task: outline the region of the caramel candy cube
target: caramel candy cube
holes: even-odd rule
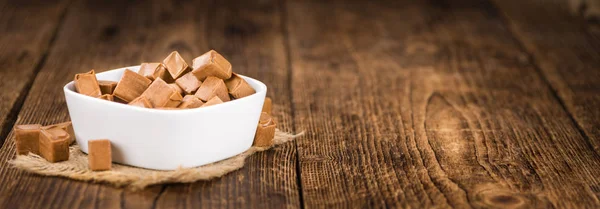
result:
[[[222,79],[215,77],[209,76],[211,77],[206,78],[204,82],[201,85],[195,94],[195,96],[204,101],[208,101],[210,99],[215,96],[219,97],[221,101],[225,102],[230,100],[228,92],[227,87]]]
[[[66,122],[57,124],[55,124],[59,127],[63,128],[70,136],[69,140],[69,144],[73,144],[76,140],[76,139],[73,126],[71,121]]]
[[[101,94],[101,90],[98,82],[96,78],[94,70],[92,70],[86,73],[84,73],[76,74],[74,78],[76,91],[82,94],[90,96],[95,97],[102,95]]]
[[[262,112],[265,112],[270,115],[272,111],[272,102],[271,98],[267,97],[266,97],[263,105]]]
[[[117,82],[113,81],[100,80],[98,81],[101,92],[103,95],[108,94],[112,94],[117,84]]]
[[[199,81],[191,72],[184,75],[180,78],[179,78],[174,82],[184,91],[188,94],[192,94],[199,88],[202,83],[203,82]]]
[[[69,144],[71,144],[75,142],[75,135],[74,130],[72,124],[72,122],[68,121],[69,122],[65,122],[47,126],[41,127],[41,129],[45,129],[60,128],[67,132],[69,135]]]
[[[190,67],[180,55],[177,51],[174,51],[162,61],[167,70],[170,74],[173,79],[176,79],[183,75],[189,71],[190,71]]]
[[[69,156],[69,141],[70,135],[63,129],[59,127],[54,127],[46,129],[41,129],[40,133],[39,148],[40,155],[48,161],[53,163],[56,162],[68,160]]]
[[[170,86],[166,82],[159,78],[157,78],[148,88],[142,95],[146,97],[150,102],[154,108],[169,107],[178,107],[182,100],[182,97],[180,93],[176,91]]]
[[[182,108],[167,107],[158,107],[160,108],[156,108],[154,109],[167,110],[179,110]]]
[[[127,104],[129,105],[142,107],[147,108],[152,108],[152,105],[148,99],[143,95],[141,96],[140,96],[129,103]]]
[[[254,94],[256,91],[241,77],[234,73],[233,72],[231,78],[225,81],[225,83],[228,89],[230,95],[237,99]]]
[[[219,97],[215,96],[213,97],[201,106],[201,107],[205,107],[214,105],[223,103],[223,102]]]
[[[88,140],[88,161],[90,170],[95,171],[103,171],[111,169],[112,161],[111,142],[107,139],[100,139],[96,140]]]
[[[224,57],[214,50],[210,50],[210,51],[194,59],[193,60],[193,73],[198,79],[202,81],[208,77],[211,76],[217,77],[223,79],[230,79],[232,72],[232,66],[229,61],[224,58]]]
[[[165,66],[161,63],[142,63],[138,72],[138,74],[139,74],[153,81],[157,78],[160,78],[169,83],[173,82],[174,79],[172,78],[170,73],[167,70]]]
[[[18,155],[25,155],[30,152],[35,154],[39,154],[39,136],[41,125],[39,124],[32,124],[28,125],[18,125],[14,127],[14,130],[16,138],[16,151]]]
[[[268,114],[264,112],[262,112],[260,117],[258,126],[256,132],[253,146],[263,147],[267,147],[272,145],[275,134],[276,124],[273,118]]]
[[[175,83],[169,83],[168,85],[172,87],[175,91],[181,94],[182,96],[186,94],[185,93],[183,89]]]
[[[117,103],[126,104],[130,103],[128,102],[123,100],[118,98],[117,96],[116,98],[113,94],[113,101]]]
[[[136,73],[130,70],[126,69],[121,79],[118,83],[114,91],[113,95],[118,98],[126,102],[130,102],[141,95],[148,87],[152,81],[147,78]]]
[[[205,103],[193,95],[185,95],[187,96],[183,97],[182,103],[178,106],[178,108],[185,109],[192,108],[196,108],[200,107]]]
[[[114,101],[114,96],[110,94],[104,94],[98,97],[97,98],[109,101]]]

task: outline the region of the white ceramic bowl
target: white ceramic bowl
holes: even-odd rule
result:
[[[83,152],[88,153],[88,140],[99,139],[110,139],[112,146],[112,158],[114,162],[150,169],[165,170],[173,170],[179,167],[195,167],[211,163],[234,156],[248,149],[252,144],[266,94],[267,88],[262,82],[241,75],[256,91],[254,95],[212,106],[194,109],[172,110],[165,110],[142,108],[103,100],[83,95],[74,91],[74,85],[72,81],[63,87],[77,142]],[[135,72],[139,71],[139,65],[107,71],[96,75],[99,80],[119,81],[125,69],[129,69]]]

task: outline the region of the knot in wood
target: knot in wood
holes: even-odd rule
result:
[[[520,194],[515,193],[504,189],[489,189],[487,190],[480,191],[476,193],[476,200],[481,204],[486,207],[495,208],[529,208],[529,203],[528,198]]]

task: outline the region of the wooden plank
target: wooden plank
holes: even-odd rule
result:
[[[287,4],[291,52],[293,101],[295,112],[296,129],[307,130],[307,136],[298,141],[301,183],[304,205],[309,208],[350,207],[361,208],[402,207],[419,208],[426,207],[449,208],[489,207],[498,208],[593,207],[600,206],[597,195],[600,173],[597,169],[600,157],[590,148],[548,86],[539,76],[492,6],[485,2],[467,0],[446,2],[396,1],[350,4],[338,1],[292,1]]]
[[[0,79],[0,122],[0,146],[4,145],[4,140],[15,122],[18,113],[36,75],[44,61],[48,50],[51,46],[61,19],[69,2],[68,0],[54,0],[41,3],[37,1],[27,0],[11,0],[9,1],[0,1],[0,35]]]
[[[600,91],[600,43],[595,25],[589,25],[583,18],[571,15],[564,1],[542,1],[538,0],[525,2],[507,1],[494,1],[508,20],[507,25],[524,47],[532,56],[534,62],[539,68],[573,118],[578,124],[580,129],[596,152],[600,154],[600,95],[597,91]]]
[[[278,128],[287,131],[292,131],[292,126],[289,76],[282,32],[280,2],[273,0],[255,2],[239,0],[212,2],[203,6],[211,9],[208,13],[205,25],[207,29],[204,50],[215,49],[227,57],[233,65],[233,71],[261,80],[268,86],[268,96],[272,97],[274,105],[273,113],[278,122]],[[182,185],[169,185],[158,199],[156,208],[296,208],[300,207],[296,173],[296,153],[294,143],[290,143],[256,155],[246,160],[246,166],[241,169],[214,181]]]
[[[213,47],[229,57],[234,65],[234,71],[264,80],[276,104],[274,111],[284,130],[290,130],[290,102],[286,100],[289,94],[283,49],[279,27],[279,15],[276,2],[267,2],[255,5],[228,6],[236,2],[224,2],[208,7],[209,3],[200,1],[182,3],[177,1],[133,2],[116,1],[111,4],[101,4],[94,1],[82,1],[74,4],[66,18],[64,29],[60,31],[55,46],[51,51],[47,61],[36,80],[21,112],[17,124],[30,123],[53,123],[69,119],[62,93],[62,85],[71,80],[74,73],[81,72],[94,68],[99,71],[136,64],[141,62],[162,60],[171,50],[178,50],[188,61]],[[187,185],[156,186],[144,191],[132,192],[107,186],[32,175],[8,167],[5,162],[14,156],[14,144],[11,132],[6,145],[0,151],[0,184],[7,186],[0,188],[0,208],[37,208],[41,206],[55,208],[174,208],[190,206],[207,206],[212,208],[231,207],[253,207],[282,206],[295,207],[299,206],[295,172],[295,149],[293,143],[250,158],[247,162],[247,167],[237,172],[212,182]]]
[[[62,90],[62,86],[71,80],[75,73],[88,71],[93,68],[100,71],[141,62],[144,57],[156,57],[167,52],[155,50],[150,52],[145,50],[157,44],[169,44],[162,42],[158,43],[147,41],[154,30],[146,24],[156,24],[160,26],[158,15],[145,3],[140,3],[115,1],[110,4],[102,5],[92,1],[76,1],[70,7],[53,47],[49,52],[47,60],[35,80],[16,123],[21,124],[36,123],[49,124],[69,120]],[[159,194],[161,187],[156,187],[146,191],[134,193],[102,185],[85,183],[52,177],[43,177],[26,173],[10,167],[6,162],[14,156],[14,141],[12,131],[0,151],[0,185],[0,208],[91,208],[152,207],[154,198]],[[156,14],[144,16],[130,14]]]

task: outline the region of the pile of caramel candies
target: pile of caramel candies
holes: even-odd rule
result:
[[[124,71],[123,75],[119,82],[111,81],[97,80],[93,69],[89,72],[75,75],[75,88],[78,93],[102,99],[146,108],[169,109],[183,109],[204,107],[222,103],[254,94],[255,90],[242,78],[232,71],[232,64],[216,51],[212,50],[192,60],[192,66],[188,65],[178,52],[174,51],[160,63],[142,63],[138,72],[136,73],[128,69]]]
[[[245,97],[257,92],[242,78],[232,71],[232,64],[216,51],[212,50],[194,59],[191,68],[176,50],[159,63],[142,63],[137,73],[130,70],[125,70],[120,82],[97,80],[94,71],[75,75],[75,86],[77,91],[82,94],[106,100],[113,101],[146,108],[169,109],[184,109],[206,107]],[[275,132],[276,124],[271,115],[271,98],[266,98],[260,118],[254,142],[254,146],[268,146],[272,145]]]

